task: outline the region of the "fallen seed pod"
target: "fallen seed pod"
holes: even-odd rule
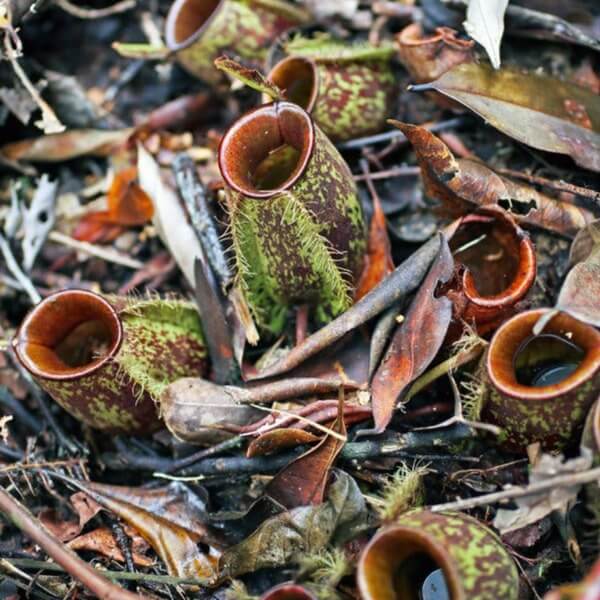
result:
[[[341,385],[349,389],[357,389],[353,383],[342,383],[339,379],[295,378],[245,388],[219,385],[206,380],[188,377],[177,381],[165,388],[160,399],[161,412],[167,427],[177,438],[193,443],[202,444],[213,444],[228,438],[240,430],[240,426],[246,425],[263,416],[263,412],[248,405],[256,403],[271,403],[275,401],[287,400],[303,396],[337,391]]]
[[[364,44],[352,45],[327,38],[306,39],[296,37],[285,46],[288,56],[275,65],[267,77],[283,91],[286,99],[300,106],[312,115],[315,122],[328,137],[335,141],[342,141],[379,132],[385,127],[387,118],[393,113],[393,102],[396,83],[391,67],[391,60],[394,50],[389,46],[377,47]]]
[[[141,300],[113,297],[105,298],[86,290],[65,290],[47,297],[30,312],[21,325],[12,342],[17,358],[38,383],[68,412],[91,427],[112,432],[146,434],[161,426],[155,401],[169,382],[186,375],[201,374],[206,370],[207,362],[200,321],[194,306],[184,301],[153,299]]]
[[[227,48],[229,52],[254,65],[260,67],[265,59],[270,45],[285,30],[304,21],[306,17],[306,13],[294,5],[283,0],[252,0],[248,1],[236,0],[176,0],[170,8],[165,25],[165,37],[167,45],[175,54],[177,61],[191,74],[213,84],[223,81],[223,75],[214,67],[213,62],[223,48]]]
[[[346,310],[352,303],[353,286],[362,269],[366,240],[366,230],[355,184],[350,171],[340,154],[303,109],[289,102],[275,102],[250,111],[233,124],[223,138],[219,150],[219,166],[230,195],[229,209],[233,250],[243,291],[256,319],[264,328],[273,332],[282,331],[288,306],[308,303],[316,313],[317,320],[324,322]]]
[[[545,449],[560,449],[573,442],[581,429],[587,412],[597,396],[600,383],[600,332],[565,313],[559,313],[549,321],[540,335],[533,335],[533,327],[547,309],[525,311],[513,317],[497,330],[489,345],[485,365],[488,381],[482,415],[484,419],[503,428],[505,432],[504,446],[520,452],[529,444],[540,441]]]
[[[460,513],[433,513],[426,510],[417,510],[405,514],[391,525],[383,528],[372,538],[361,554],[357,572],[357,583],[362,600],[416,600],[428,598],[448,598],[452,600],[516,600],[518,596],[518,573],[515,563],[497,536],[474,518]],[[437,589],[438,596],[431,595],[431,587]]]

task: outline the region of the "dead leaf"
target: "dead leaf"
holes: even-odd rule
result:
[[[264,77],[262,73],[255,69],[245,67],[236,61],[226,56],[221,56],[214,60],[215,67],[224,72],[232,78],[240,81],[245,85],[259,92],[268,96],[273,100],[279,100],[284,99],[284,94],[276,85]]]
[[[439,285],[448,282],[453,274],[454,262],[446,238],[440,235],[440,249],[438,255],[413,300],[404,320],[397,330],[383,359],[373,378],[371,389],[373,415],[375,426],[374,430],[378,433],[383,432],[389,423],[396,405],[412,381],[424,372],[436,355],[446,335],[452,316],[452,301],[444,296],[436,297],[435,293]]]
[[[38,516],[38,518],[43,525],[55,536],[62,542],[68,542],[81,533],[82,527],[78,521],[68,520],[63,519],[57,514],[55,510],[49,509],[44,509]]]
[[[139,183],[141,188],[151,200],[154,208],[154,223],[163,242],[167,247],[190,285],[195,288],[194,264],[196,259],[201,259],[202,251],[199,240],[190,224],[175,192],[163,180],[159,165],[140,143],[138,145],[138,163]]]
[[[292,508],[322,503],[331,468],[344,445],[346,440],[346,431],[343,412],[344,404],[344,396],[342,390],[338,402],[338,414],[332,430],[339,434],[342,438],[327,434],[319,444],[284,467],[271,481],[267,487],[266,494],[287,508]]]
[[[165,564],[170,574],[177,576],[211,579],[214,575],[214,567],[209,557],[202,553],[197,544],[221,545],[214,530],[205,524],[206,516],[204,502],[180,482],[174,482],[165,487],[150,489],[108,485],[73,479],[54,472],[53,476],[75,486],[103,507],[117,515],[137,531],[152,547]]]
[[[320,505],[298,507],[267,519],[247,538],[238,544],[226,550],[219,559],[219,574],[221,578],[234,577],[263,568],[280,566],[291,563],[299,555],[317,552],[331,542],[339,544],[355,536],[367,523],[367,511],[365,501],[354,479],[342,471],[335,471],[335,479],[329,488],[327,501]]]
[[[137,168],[133,166],[122,170],[115,174],[107,195],[108,211],[108,217],[113,223],[128,226],[136,226],[143,225],[152,219],[154,211],[152,202],[148,196],[141,188],[137,182],[138,176]]]
[[[462,23],[468,35],[474,39],[484,47],[492,65],[497,70],[500,66],[500,46],[504,30],[504,15],[508,4],[508,0],[468,0],[467,14],[467,19]]]
[[[548,492],[515,498],[517,510],[499,509],[494,519],[493,526],[503,534],[524,527],[541,519],[554,511],[566,511],[575,503],[581,484],[569,487],[558,487]],[[564,461],[564,457],[544,453],[535,464],[531,466],[529,483],[533,484],[563,474],[575,473],[589,469],[592,464],[592,452],[583,447],[581,456]]]
[[[364,267],[360,277],[355,295],[355,301],[360,299],[380,283],[394,268],[391,252],[390,240],[388,235],[386,218],[379,199],[375,195],[373,198],[373,214],[370,225],[368,244]]]
[[[471,63],[458,65],[431,83],[414,86],[416,90],[435,90],[466,106],[502,132],[521,142],[540,150],[568,155],[580,166],[598,172],[600,171],[600,98],[589,90],[555,78],[533,72],[525,72],[504,68],[496,71],[485,65]]]
[[[77,551],[87,551],[97,553],[109,559],[124,563],[125,559],[118,545],[114,535],[107,527],[101,527],[73,539],[66,545],[71,549]],[[145,543],[143,539],[136,536],[132,540],[131,548],[133,561],[136,566],[143,567],[149,567],[155,564],[153,560],[143,555],[140,551],[144,549]]]
[[[560,201],[539,192],[534,188],[525,184],[515,182],[496,173],[482,162],[471,159],[456,159],[445,144],[437,137],[424,128],[395,121],[389,121],[403,132],[414,147],[421,170],[423,182],[427,195],[443,202],[445,208],[452,214],[461,215],[470,212],[477,206],[499,206],[508,211],[518,223],[540,227],[568,236],[573,236],[594,219],[593,214],[587,210],[566,202]]]
[[[600,304],[598,300],[600,296],[600,220],[596,220],[580,231],[572,244],[571,255],[571,261],[576,257],[580,257],[581,261],[574,265],[566,277],[560,291],[554,310],[544,315],[536,324],[534,331],[537,335],[549,320],[559,311],[565,312],[577,319],[596,327],[600,327]]]
[[[88,129],[72,130],[62,133],[25,140],[4,145],[0,150],[0,155],[9,160],[14,161],[49,162],[60,162],[83,156],[109,156],[125,144],[133,132],[132,128],[111,131]]]
[[[260,435],[249,443],[246,453],[246,457],[260,456],[276,452],[282,449],[293,447],[300,445],[313,443],[319,440],[319,437],[302,429],[289,427],[287,428],[281,428],[273,429]]]

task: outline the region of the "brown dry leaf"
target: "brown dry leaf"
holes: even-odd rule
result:
[[[81,532],[82,528],[79,522],[61,519],[58,515],[55,510],[49,509],[44,509],[38,516],[38,518],[43,525],[56,537],[62,542],[66,542],[73,539]]]
[[[395,121],[389,121],[403,132],[414,147],[420,167],[426,193],[431,197],[442,201],[449,212],[459,215],[469,212],[479,206],[499,206],[509,212],[518,223],[541,227],[568,236],[573,236],[594,219],[590,211],[550,197],[523,183],[518,183],[499,175],[483,163],[472,159],[456,159],[445,144],[437,137],[424,128]]]
[[[346,430],[343,413],[343,392],[340,392],[337,418],[331,430],[340,434],[341,438],[328,434],[319,444],[284,467],[271,481],[267,487],[266,494],[288,508],[319,504],[323,502],[326,486],[333,463],[344,446],[346,439]]]
[[[445,73],[436,81],[414,88],[420,90],[433,89],[466,106],[502,132],[525,144],[541,150],[568,155],[581,167],[600,172],[600,97],[589,90],[555,78],[533,72],[524,72],[506,68],[495,70],[484,64],[471,63],[458,66]]]
[[[247,457],[261,456],[267,454],[279,451],[279,450],[304,444],[314,443],[320,439],[319,437],[302,429],[294,428],[277,428],[262,434],[258,437],[249,443],[246,453]]]
[[[452,316],[452,301],[444,296],[436,297],[435,293],[439,285],[448,282],[453,273],[454,261],[445,237],[441,235],[440,248],[438,255],[412,302],[404,320],[395,333],[388,349],[373,378],[371,387],[373,416],[375,425],[374,431],[380,433],[384,431],[389,423],[396,405],[412,381],[424,372],[436,355],[446,335]]]
[[[154,211],[152,202],[146,193],[142,190],[137,182],[137,168],[133,166],[122,170],[115,174],[107,195],[108,208],[107,215],[110,221],[116,224],[128,226],[136,226],[143,225],[153,218]]]
[[[109,131],[88,129],[74,130],[52,135],[45,135],[40,137],[7,144],[0,148],[0,155],[9,160],[16,161],[47,162],[60,162],[82,156],[90,155],[95,156],[109,156],[126,143],[133,132],[133,127],[119,130]]]
[[[373,199],[373,206],[374,210],[370,226],[368,243],[364,266],[357,287],[354,300],[358,300],[379,284],[394,268],[391,252],[390,240],[388,235],[386,218],[379,200],[376,196]]]
[[[66,545],[71,549],[75,550],[95,552],[109,559],[124,563],[125,559],[112,532],[107,527],[101,527],[73,539]],[[143,555],[140,551],[145,543],[142,538],[134,537],[132,540],[132,558],[135,565],[141,567],[149,567],[154,564],[153,560]]]
[[[116,514],[137,531],[152,547],[165,564],[170,574],[177,576],[191,577],[209,580],[214,577],[214,566],[212,561],[198,549],[198,543],[213,545],[220,545],[216,533],[206,525],[204,519],[205,512],[204,503],[180,482],[174,482],[165,487],[150,489],[108,485],[74,479],[56,474],[55,476],[75,486],[104,508]]]

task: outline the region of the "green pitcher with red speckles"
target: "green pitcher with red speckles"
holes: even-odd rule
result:
[[[264,329],[278,334],[285,326],[287,310],[295,305],[307,305],[317,321],[324,322],[344,311],[352,304],[354,285],[362,269],[367,236],[356,186],[348,166],[331,142],[301,107],[288,102],[275,102],[257,108],[240,117],[225,134],[220,144],[218,162],[227,190],[231,242],[241,288],[257,322]]]
[[[350,44],[323,36],[310,39],[295,37],[284,46],[288,56],[276,64],[267,77],[283,91],[286,99],[299,105],[311,114],[315,122],[330,139],[338,142],[378,132],[385,127],[387,119],[394,115],[393,102],[396,83],[391,66],[391,59],[394,53],[393,47],[388,45],[376,46],[364,43]]]
[[[165,35],[167,46],[174,54],[177,60],[188,72],[210,83],[216,84],[223,80],[223,75],[214,68],[213,61],[225,50],[237,58],[256,67],[261,67],[267,55],[269,47],[276,37],[290,27],[306,21],[309,14],[296,5],[284,0],[176,0],[171,6],[166,20]]]
[[[134,434],[149,434],[160,426],[156,400],[166,385],[181,377],[200,375],[206,371],[207,361],[200,320],[193,305],[185,301],[154,298],[143,299],[103,296],[84,290],[64,290],[48,297],[34,307],[24,320],[12,341],[15,354],[23,366],[52,398],[77,419],[94,428],[111,432]]]
[[[357,573],[357,583],[362,600],[418,600],[424,598],[447,598],[451,600],[516,600],[518,596],[519,579],[516,564],[496,534],[472,517],[465,514],[446,512],[435,513],[420,509],[404,514],[392,524],[384,527],[372,538],[360,556]]]

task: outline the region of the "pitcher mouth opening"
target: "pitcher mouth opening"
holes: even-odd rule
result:
[[[443,579],[451,598],[458,598],[460,593],[459,576],[449,558],[446,550],[426,533],[399,526],[380,531],[369,543],[365,549],[359,562],[357,578],[362,595],[369,598],[418,600],[421,596],[415,582],[422,578],[420,571],[427,567],[431,570],[440,569],[443,574]]]
[[[553,398],[571,391],[590,379],[600,367],[600,333],[591,327],[564,313],[560,313],[553,317],[539,336],[533,336],[533,328],[537,321],[547,310],[543,308],[520,313],[502,325],[491,340],[486,361],[486,369],[492,383],[500,393],[517,398],[535,400],[544,400]],[[517,359],[531,340],[543,336],[551,337],[558,341],[563,340],[565,345],[571,345],[581,350],[581,356],[575,361],[568,360],[569,364],[574,362],[563,378],[547,384],[524,383],[519,373],[520,366]],[[566,359],[559,355],[550,356],[551,352],[546,342],[547,351],[537,359],[530,350],[528,360],[533,363],[537,360],[554,360],[559,367]]]
[[[94,293],[84,290],[65,290],[49,296],[36,306],[26,317],[13,340],[13,346],[17,357],[24,367],[35,376],[51,380],[68,380],[89,374],[100,368],[116,354],[120,346],[123,335],[121,322],[115,310],[106,300]]]
[[[295,56],[290,56],[283,59],[275,65],[268,75],[268,79],[280,88],[285,94],[286,99],[293,103],[298,105],[306,111],[310,113],[313,109],[318,95],[318,72],[314,61],[307,58]]]
[[[168,13],[165,26],[165,38],[167,46],[174,51],[180,50],[189,46],[199,38],[217,14],[225,0],[176,0],[172,5]]]
[[[304,172],[313,151],[315,134],[314,125],[309,115],[297,105],[289,102],[276,102],[271,104],[261,106],[247,113],[232,125],[223,137],[219,149],[218,160],[221,173],[228,186],[246,196],[256,198],[266,198],[271,197],[292,187]]]

